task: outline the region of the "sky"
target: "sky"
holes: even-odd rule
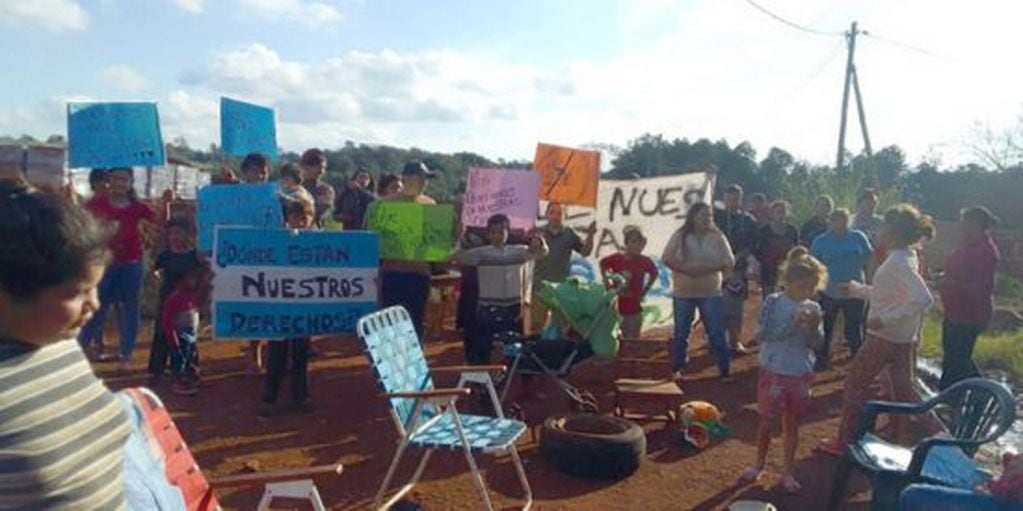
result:
[[[537,141],[573,146],[601,143],[623,146],[643,133],[752,143],[762,158],[773,145],[815,164],[834,163],[846,52],[842,33],[854,19],[869,35],[857,38],[856,63],[873,147],[898,144],[914,164],[924,160],[951,166],[973,159],[965,148],[979,128],[1006,129],[1023,113],[1023,67],[1017,63],[1016,25],[1023,16],[1023,3],[1010,0],[756,0],[757,4],[816,33],[808,33],[770,18],[747,0],[521,0],[510,2],[426,0],[0,0],[0,134],[45,136],[64,133],[67,101],[157,101],[165,140],[183,137],[193,148],[219,142],[218,100],[223,95],[276,108],[279,144],[286,150],[341,146],[346,141],[443,151],[473,151],[491,158],[531,160]],[[850,108],[849,149],[862,148],[855,111]]]

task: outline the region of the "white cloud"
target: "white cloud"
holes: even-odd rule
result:
[[[531,158],[536,141],[576,145],[599,141],[622,145],[645,132],[662,133],[667,137],[725,139],[732,145],[749,140],[763,157],[773,145],[816,163],[834,162],[845,51],[840,38],[808,35],[781,24],[742,2],[645,0],[625,23],[630,42],[608,56],[547,64],[514,61],[529,54],[492,53],[495,48],[352,51],[339,51],[327,58],[299,59],[263,44],[253,44],[222,53],[186,72],[178,89],[160,93],[160,111],[168,140],[182,135],[195,147],[218,141],[217,102],[221,94],[272,106],[278,110],[280,144],[291,151],[316,146],[336,147],[348,140],[451,151],[470,150],[495,158]],[[828,30],[842,30],[853,18],[874,33],[925,47],[944,57],[930,57],[864,36],[857,46],[857,61],[873,147],[897,144],[905,148],[913,164],[925,155],[955,166],[969,157],[955,152],[977,121],[996,130],[1009,125],[1022,110],[1023,68],[1013,65],[1014,21],[1023,16],[1023,5],[977,0],[982,6],[909,0],[894,5],[885,0],[815,2],[771,0],[768,7],[798,22]],[[62,131],[63,109],[59,106],[31,106],[0,111],[0,133],[48,134]],[[232,7],[244,1],[252,14],[277,12],[279,18],[292,20],[309,2],[261,0],[232,0]],[[850,108],[847,148],[857,152],[861,146],[855,112]],[[919,13],[927,12],[927,23],[920,23]]]
[[[128,94],[135,94],[143,92],[149,89],[151,85],[149,81],[141,74],[130,66],[124,65],[116,65],[105,68],[99,72],[100,78],[110,87],[120,92]]]
[[[204,6],[204,0],[174,0],[174,3],[181,9],[191,13],[199,13],[203,12]]]
[[[88,14],[83,7],[73,0],[33,0],[29,1],[5,0],[0,3],[0,22],[23,26],[40,26],[56,32],[85,29],[88,23]]]
[[[282,17],[312,25],[332,25],[341,20],[341,13],[337,8],[329,4],[321,2],[311,2],[300,0],[236,0],[240,7],[259,15],[277,18]]]
[[[439,121],[468,121],[492,118],[513,119],[533,96],[557,80],[543,76],[532,68],[501,65],[471,58],[451,51],[434,51],[403,53],[387,50],[376,52],[354,51],[316,63],[285,60],[275,51],[260,43],[218,56],[208,68],[187,73],[184,79],[185,83],[281,106],[281,120],[293,122],[317,122],[330,120],[396,122]]]

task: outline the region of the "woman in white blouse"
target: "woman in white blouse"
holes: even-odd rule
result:
[[[870,310],[867,320],[867,340],[853,360],[844,386],[844,405],[837,439],[823,441],[820,449],[831,454],[842,455],[847,444],[852,441],[870,385],[885,368],[890,372],[895,401],[905,402],[918,400],[911,383],[912,347],[918,338],[924,314],[934,303],[934,298],[920,274],[918,257],[913,247],[923,240],[934,238],[934,228],[930,219],[913,206],[903,204],[894,207],[885,214],[881,240],[891,249],[888,256],[876,272],[872,286],[852,282],[841,287],[839,292],[851,297],[869,300]]]

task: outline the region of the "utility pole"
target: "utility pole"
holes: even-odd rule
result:
[[[848,114],[848,107],[850,88],[854,90],[856,97],[858,115],[865,146],[865,150],[868,156],[872,155],[872,149],[867,128],[861,92],[859,87],[856,68],[854,62],[856,39],[857,35],[867,33],[858,30],[857,22],[853,21],[850,30],[845,34],[848,52],[844,83],[838,145],[836,160],[836,171],[844,170],[845,142]]]

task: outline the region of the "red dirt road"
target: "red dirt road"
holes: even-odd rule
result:
[[[392,457],[397,437],[385,404],[379,399],[360,344],[355,337],[316,342],[320,355],[310,362],[310,382],[315,411],[307,415],[288,415],[267,419],[256,416],[264,378],[246,375],[240,343],[200,343],[204,380],[198,396],[174,396],[167,386],[156,389],[170,410],[207,476],[222,476],[251,470],[300,467],[341,461],[345,468],[343,476],[316,481],[325,503],[336,509],[368,509]],[[835,370],[819,375],[814,385],[814,408],[801,430],[797,476],[805,488],[800,495],[787,495],[780,486],[781,444],[776,436],[769,459],[769,475],[760,486],[740,487],[734,483],[743,469],[754,461],[756,364],[755,355],[736,359],[731,380],[716,379],[714,364],[698,333],[684,389],[688,399],[713,401],[726,413],[725,422],[734,429],[734,435],[700,452],[684,444],[678,431],[665,430],[662,423],[643,424],[648,433],[648,454],[637,474],[621,482],[591,482],[565,476],[544,462],[533,438],[525,437],[519,445],[536,498],[534,510],[725,510],[730,502],[747,498],[772,502],[781,510],[816,510],[825,508],[835,462],[812,452],[817,440],[834,434],[840,405],[846,353],[839,355]],[[480,509],[476,491],[460,454],[441,453],[431,460],[423,479],[410,496],[427,510]],[[521,505],[518,482],[508,457],[479,457],[486,481],[498,509],[513,509]],[[569,381],[596,394],[605,412],[611,409],[613,367],[590,362],[576,369]],[[523,402],[529,422],[537,424],[544,416],[568,409],[566,402],[554,385],[540,389],[547,398]],[[255,509],[262,488],[224,490],[217,495],[226,509]],[[429,342],[426,347],[432,365],[461,364],[462,349],[459,342]],[[127,375],[115,375],[111,363],[95,365],[113,389],[146,384],[143,369]],[[307,509],[299,504],[278,501],[274,509]],[[848,509],[865,509],[862,493]],[[136,355],[138,362],[146,359],[148,346],[142,345]],[[401,474],[411,474],[412,462],[405,462]],[[859,490],[866,489],[862,479],[852,486]],[[758,303],[751,303],[750,317]]]

